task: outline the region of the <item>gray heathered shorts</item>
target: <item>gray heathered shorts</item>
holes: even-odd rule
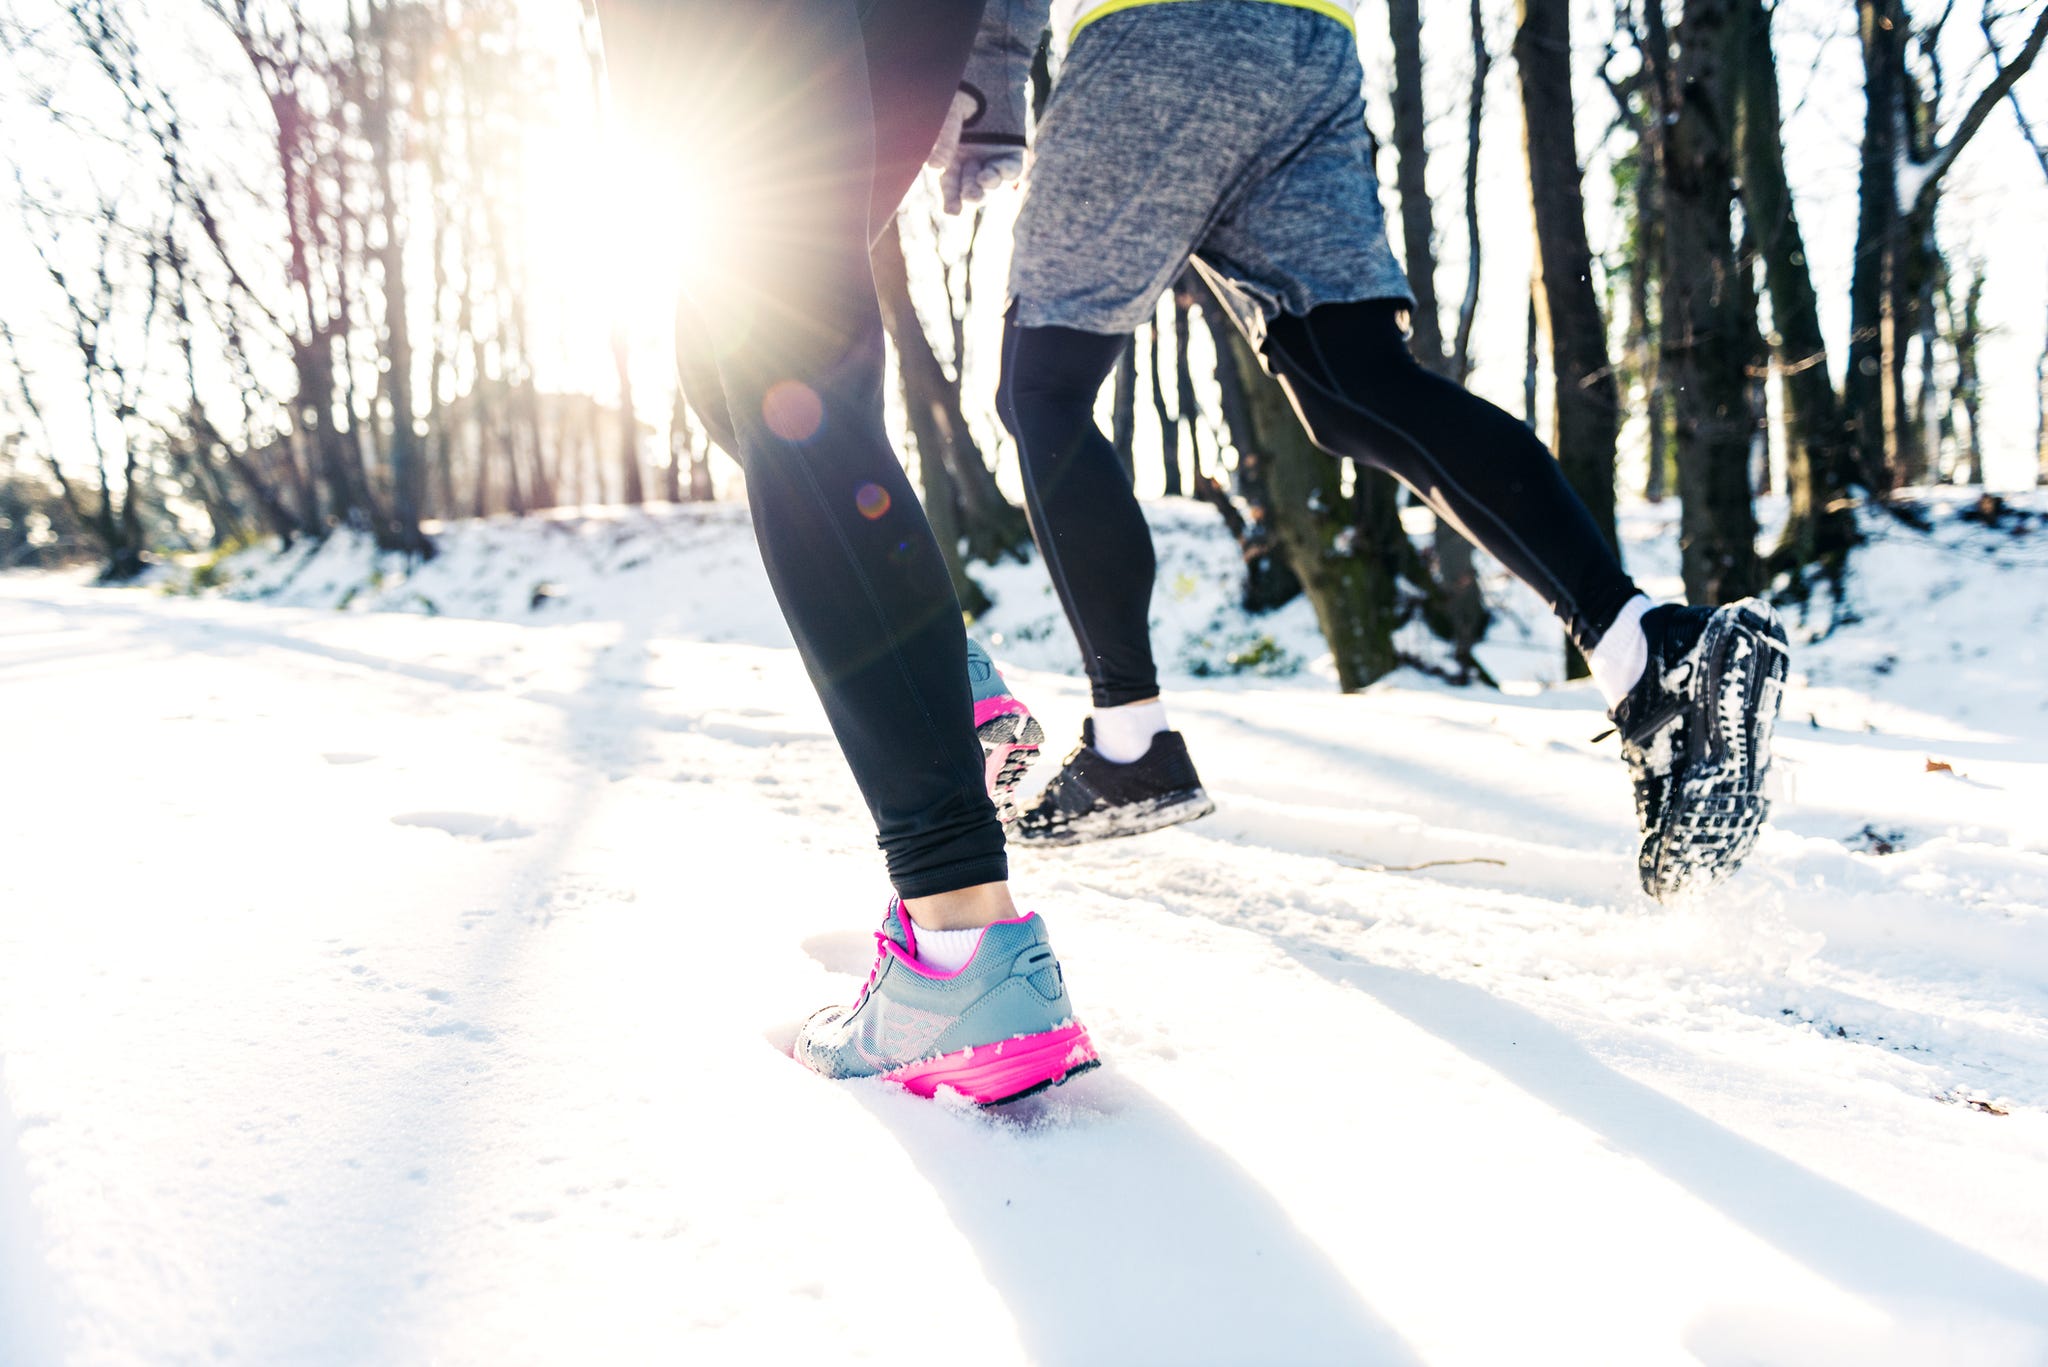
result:
[[[1114,12],[1083,27],[1067,56],[1036,140],[1025,199],[1015,229],[1009,292],[1023,326],[1061,326],[1103,334],[1125,333],[1151,318],[1159,297],[1193,256],[1248,335],[1259,337],[1268,318],[1332,302],[1413,297],[1388,244],[1365,128],[1355,36],[1339,22],[1304,8],[1249,0],[1184,0]]]

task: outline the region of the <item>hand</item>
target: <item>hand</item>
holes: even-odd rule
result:
[[[963,145],[962,135],[967,126],[979,121],[986,104],[977,91],[965,87],[956,93],[927,164],[940,172],[941,204],[947,214],[960,214],[964,205],[977,204],[990,192],[1022,178],[1026,154],[1021,147],[970,142]]]

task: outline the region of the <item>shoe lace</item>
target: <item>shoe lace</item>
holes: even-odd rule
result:
[[[869,974],[857,997],[854,1006],[855,1010],[865,1002],[876,983],[888,951],[884,946],[895,943],[884,930],[878,929],[872,933],[876,943],[874,960]]]

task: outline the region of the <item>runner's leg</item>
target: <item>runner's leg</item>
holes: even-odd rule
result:
[[[1149,641],[1148,616],[1156,565],[1149,529],[1115,449],[1093,419],[1096,395],[1130,339],[1058,327],[1018,327],[1013,318],[1005,321],[998,413],[1018,444],[1028,507],[1036,539],[1080,647],[1097,709],[1118,707],[1159,697],[1159,689]]]
[[[1269,367],[1286,389],[1312,438],[1325,450],[1391,472],[1418,492],[1433,510],[1543,596],[1587,655],[1638,591],[1584,505],[1563,478],[1561,467],[1524,423],[1415,362],[1399,324],[1405,300],[1321,304],[1302,316],[1284,314],[1271,323],[1263,349]]]
[[[750,508],[770,582],[872,815],[899,895],[916,899],[1004,880],[1003,836],[985,789],[966,673],[964,629],[941,555],[884,429],[882,330],[867,256],[878,184],[876,127],[891,128],[886,175],[900,179],[918,110],[928,110],[927,148],[960,70],[979,8],[971,3],[887,0],[875,10],[903,23],[912,9],[959,38],[950,70],[936,70],[934,49],[869,42],[855,0],[730,4],[723,0],[605,0],[601,10],[615,82],[677,147],[679,165],[699,179],[696,211],[716,218],[716,258],[697,264],[694,306],[717,340],[717,366],[747,479]]]

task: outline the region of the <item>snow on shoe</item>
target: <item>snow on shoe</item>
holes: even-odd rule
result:
[[[1759,599],[1746,599],[1717,609],[1665,606],[1644,615],[1651,656],[1642,678],[1612,713],[1632,776],[1641,841],[1637,865],[1643,891],[1660,900],[1714,886],[1734,872],[1753,849],[1770,806],[1764,790],[1772,737],[1790,659],[1783,628],[1773,608]]]

